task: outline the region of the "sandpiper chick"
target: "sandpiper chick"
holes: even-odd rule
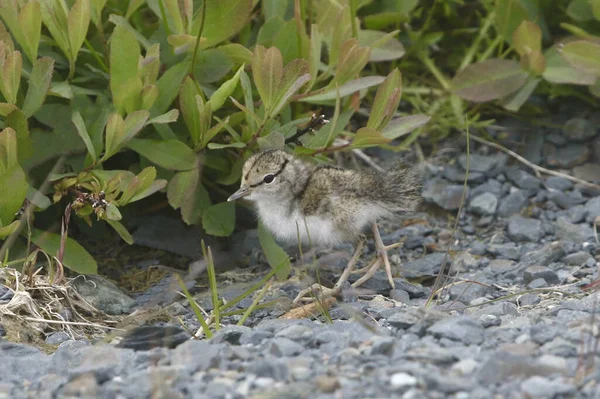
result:
[[[334,166],[316,165],[308,163],[280,150],[267,150],[252,156],[244,163],[240,189],[229,197],[228,201],[244,198],[254,202],[260,220],[273,235],[280,240],[292,243],[299,240],[303,243],[329,247],[342,243],[350,242],[355,245],[355,250],[345,270],[333,289],[324,289],[327,295],[339,293],[341,286],[349,277],[364,248],[366,240],[363,234],[368,228],[372,229],[378,256],[364,269],[366,273],[351,286],[358,287],[373,276],[383,262],[390,284],[394,287],[387,251],[402,244],[383,245],[376,221],[383,219],[391,219],[414,211],[420,200],[420,186],[415,172],[404,164],[399,164],[391,170],[384,173],[349,170]],[[298,294],[295,303],[318,287],[323,287],[316,285]]]

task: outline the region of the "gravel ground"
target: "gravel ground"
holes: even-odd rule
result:
[[[447,145],[458,150],[444,166],[427,166],[422,190],[427,206],[415,218],[416,223],[397,229],[385,224],[384,243],[404,239],[404,247],[391,257],[398,276],[393,291],[381,271],[359,292],[347,292],[343,303],[330,309],[331,323],[323,319],[279,320],[285,309],[267,308],[255,312],[243,327],[233,326],[240,316],[225,318],[223,327],[211,340],[190,340],[184,331],[159,322],[116,345],[92,345],[84,340],[72,340],[64,333],[52,333],[45,342],[59,347],[51,356],[29,346],[0,340],[0,398],[61,398],[72,397],[137,398],[515,398],[600,398],[598,292],[581,289],[599,278],[600,247],[594,232],[594,221],[600,214],[600,192],[560,177],[539,178],[501,152],[479,145],[472,155],[468,197],[455,234],[451,231],[462,194],[466,157],[455,142]],[[590,118],[569,122],[569,129],[529,133],[523,151],[531,161],[599,182],[600,161],[589,148],[600,148],[599,130],[587,127]],[[451,265],[448,285],[431,307],[424,307],[436,274],[447,261]],[[281,297],[292,298],[308,282],[296,278],[276,286],[265,300]],[[346,260],[321,252],[322,276],[334,282]],[[125,296],[116,304],[127,311],[147,301],[166,287],[160,284],[133,299]],[[184,300],[168,305],[169,313],[179,315],[191,330],[199,326]],[[220,295],[234,297],[247,287],[249,283],[224,286]],[[242,247],[256,247],[256,232],[250,231],[238,236]],[[144,350],[161,336],[165,346]],[[255,249],[249,251],[251,263],[260,261]],[[210,307],[205,296],[199,295],[199,302]],[[246,308],[253,299],[249,298],[238,305]]]

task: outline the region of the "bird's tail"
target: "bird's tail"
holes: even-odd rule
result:
[[[386,174],[384,181],[384,190],[387,202],[395,213],[406,213],[415,211],[422,199],[421,194],[421,178],[415,162],[410,163],[404,159],[397,162]]]

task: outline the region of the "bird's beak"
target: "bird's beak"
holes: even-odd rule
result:
[[[247,187],[241,187],[241,188],[231,195],[227,200],[228,202],[236,200],[246,196],[250,194],[250,189]]]

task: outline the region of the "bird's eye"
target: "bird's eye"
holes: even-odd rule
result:
[[[263,179],[264,183],[269,184],[273,182],[275,178],[276,177],[272,174],[266,174]]]

